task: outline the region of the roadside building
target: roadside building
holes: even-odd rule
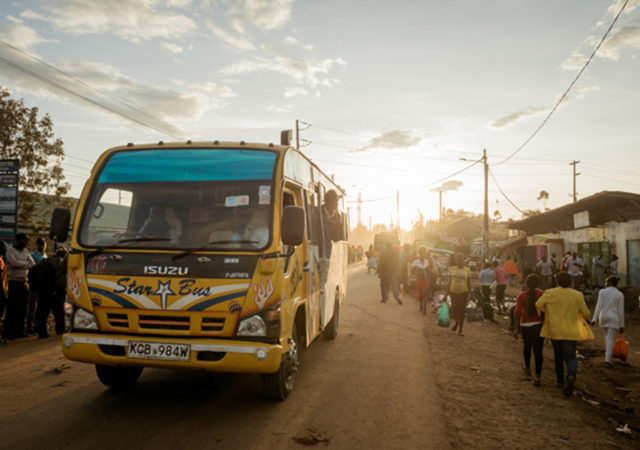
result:
[[[576,252],[590,267],[593,257],[602,254],[606,264],[610,264],[612,255],[619,257],[617,269],[618,274],[627,286],[640,286],[640,194],[617,191],[603,191],[578,201],[513,223],[512,228],[526,232],[528,246],[546,246],[548,254],[555,253],[559,258],[565,251]]]

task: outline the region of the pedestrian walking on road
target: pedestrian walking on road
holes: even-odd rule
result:
[[[493,264],[494,270],[494,277],[496,284],[495,293],[496,291],[496,305],[499,313],[507,313],[506,309],[504,305],[504,296],[507,285],[507,274],[503,267],[502,268],[496,260]]]
[[[517,279],[519,275],[519,272],[515,261],[509,255],[505,262],[503,267],[508,277],[508,283],[510,287],[514,286]]]
[[[27,283],[27,278],[28,270],[35,264],[27,247],[29,241],[27,236],[23,233],[16,234],[16,244],[7,248],[8,281],[8,292],[7,309],[3,325],[3,338],[7,340],[17,338],[26,337],[25,328],[25,320],[29,291]]]
[[[582,284],[585,266],[583,260],[578,256],[576,252],[573,252],[572,256],[568,258],[566,263],[567,267],[567,273],[571,276],[572,284],[573,289],[580,291],[582,287]]]
[[[577,365],[576,346],[578,341],[595,338],[587,323],[590,318],[590,312],[585,302],[582,292],[570,288],[572,280],[570,275],[566,272],[561,272],[555,276],[559,287],[547,290],[536,303],[536,307],[539,313],[544,313],[544,321],[540,336],[551,339],[554,351],[554,358],[557,386],[564,389],[564,394],[568,396],[572,395],[577,375]],[[565,364],[567,372],[566,387],[564,376]]]
[[[433,263],[428,259],[427,247],[421,246],[418,251],[418,256],[412,263],[410,267],[412,273],[415,277],[415,297],[420,301],[420,311],[423,315],[426,314],[428,301],[431,297],[431,284],[433,277]]]
[[[617,276],[618,263],[619,257],[618,259],[617,255],[613,254],[611,257],[611,260],[608,267],[607,268],[607,275],[613,275]]]
[[[592,267],[593,287],[596,289],[601,289],[604,285],[604,281],[605,275],[606,265],[604,261],[602,253],[597,256],[593,257],[592,262]]]
[[[618,334],[623,335],[624,331],[624,295],[616,288],[620,278],[613,276],[609,276],[606,280],[606,288],[600,290],[598,294],[598,300],[594,311],[592,324],[599,323],[605,334],[605,363],[608,367],[612,367],[612,354],[615,341]]]
[[[380,279],[381,292],[382,296],[381,302],[386,302],[388,297],[388,292],[391,289],[393,295],[398,304],[402,305],[402,301],[400,298],[400,294],[397,283],[397,279],[399,259],[398,254],[393,247],[391,243],[388,243],[380,256],[380,260],[378,264],[378,275]]]
[[[367,272],[369,275],[373,271],[374,275],[376,273],[377,269],[377,261],[374,249],[373,250],[373,245],[370,245],[368,250],[364,253],[367,258]]]
[[[514,334],[516,337],[521,333],[523,340],[523,350],[524,362],[523,375],[528,378],[531,377],[530,362],[532,349],[533,349],[535,365],[535,373],[532,381],[535,386],[540,386],[540,378],[543,360],[543,344],[544,340],[540,335],[543,323],[543,319],[536,309],[536,301],[543,295],[544,291],[537,288],[540,284],[540,278],[535,274],[530,274],[525,281],[527,289],[520,292],[516,299],[515,318],[515,330]]]
[[[490,263],[486,262],[483,269],[479,274],[478,278],[481,283],[481,289],[483,296],[484,301],[486,304],[490,304],[491,286],[495,280],[494,276],[494,272],[492,268]]]
[[[540,275],[541,285],[542,290],[550,289],[553,285],[553,262],[549,259],[548,259],[546,254],[541,257],[543,258],[537,263],[537,271]]]
[[[38,295],[35,289],[30,286],[29,295],[29,299],[27,307],[26,322],[25,326],[27,335],[33,335],[36,331],[36,313],[38,301]],[[36,249],[30,253],[36,265],[47,258],[46,249],[46,240],[42,237],[38,237],[36,240]]]
[[[449,269],[450,280],[449,293],[452,303],[452,314],[454,321],[453,331],[458,331],[458,335],[463,336],[463,327],[466,308],[469,299],[471,271],[468,267],[464,265],[464,257],[459,254],[456,258],[456,264]]]
[[[37,292],[38,300],[36,315],[37,323],[37,332],[39,338],[45,338],[49,336],[47,328],[47,321],[50,313],[53,313],[56,334],[62,335],[65,329],[64,314],[64,300],[66,288],[66,273],[67,269],[66,254],[66,250],[60,246],[56,251],[56,255],[51,258],[47,258],[42,260],[31,269],[29,275],[31,288]]]

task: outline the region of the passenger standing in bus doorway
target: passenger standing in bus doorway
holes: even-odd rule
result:
[[[386,247],[381,254],[378,264],[378,275],[380,279],[381,293],[382,297],[381,302],[386,303],[389,289],[391,289],[394,297],[398,304],[402,306],[402,301],[400,298],[400,293],[397,284],[398,260],[398,255],[391,243],[387,243]]]

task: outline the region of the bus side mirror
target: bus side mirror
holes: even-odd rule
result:
[[[51,219],[50,230],[49,234],[50,238],[59,242],[65,242],[67,239],[69,230],[70,222],[70,210],[66,208],[59,207],[54,209]]]
[[[284,244],[288,246],[296,246],[302,244],[304,239],[305,223],[305,212],[303,207],[290,205],[284,207],[281,222],[281,237]]]

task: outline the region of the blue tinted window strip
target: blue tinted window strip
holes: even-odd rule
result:
[[[276,157],[276,152],[255,150],[215,149],[163,149],[161,150],[147,150],[121,151],[115,154],[108,160],[99,177],[98,183],[160,182],[211,181],[254,180],[272,179]]]

